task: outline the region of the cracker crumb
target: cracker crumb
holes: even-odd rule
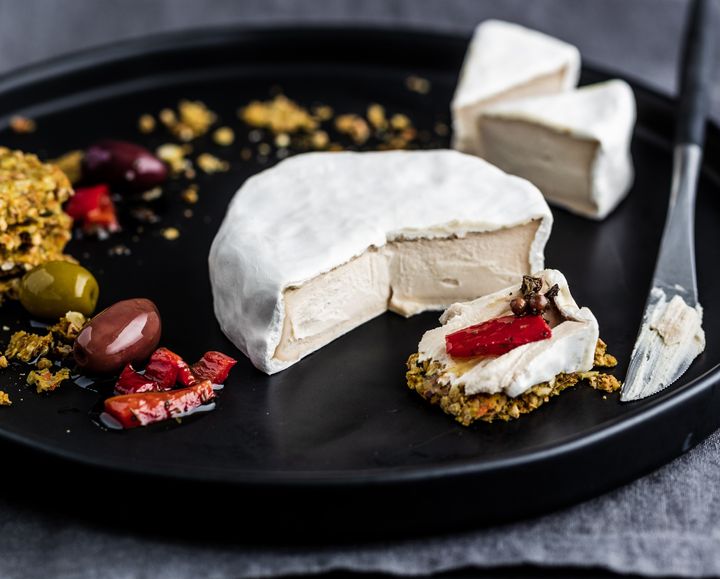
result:
[[[447,124],[441,122],[437,122],[434,126],[434,130],[437,135],[440,136],[447,136],[449,133],[449,128]]]
[[[607,353],[607,344],[603,340],[599,339],[597,345],[594,358],[594,366],[609,368],[615,367],[617,364],[617,359],[612,355]]]
[[[23,331],[18,331],[13,334],[7,347],[5,353],[5,357],[10,360],[17,359],[23,362],[28,363],[38,357],[47,354],[52,346],[53,342],[52,332],[44,336]]]
[[[0,355],[0,368],[3,369],[8,367],[9,363],[5,355]]]
[[[25,134],[32,133],[37,129],[35,121],[29,118],[20,115],[16,115],[11,117],[9,124],[12,131],[18,134]]]
[[[282,94],[278,94],[270,101],[253,101],[238,111],[239,117],[247,124],[254,127],[270,129],[274,134],[285,133],[293,133],[302,131],[310,132],[316,129],[318,122],[307,110]]]
[[[162,235],[165,239],[170,241],[178,239],[180,235],[180,231],[174,227],[170,227],[162,230]]]
[[[57,323],[49,328],[53,335],[63,341],[68,342],[73,342],[77,337],[81,331],[89,321],[82,313],[74,311],[68,311]]]
[[[313,148],[319,150],[324,149],[328,146],[329,142],[329,137],[326,131],[318,130],[312,134],[311,139],[311,144]]]
[[[235,139],[235,134],[232,128],[224,126],[215,130],[213,134],[213,139],[215,143],[221,146],[227,146],[232,145]]]
[[[345,134],[351,137],[354,142],[359,145],[364,144],[370,136],[370,129],[366,121],[358,115],[352,114],[344,114],[335,118],[335,127],[338,132]]]
[[[152,133],[156,127],[156,123],[155,119],[152,115],[148,114],[144,114],[139,117],[138,122],[138,128],[141,133],[146,134]]]
[[[393,115],[390,120],[390,126],[395,130],[403,130],[407,129],[411,127],[411,123],[410,118],[403,114],[399,113]]]
[[[373,103],[368,107],[366,116],[371,125],[376,129],[383,130],[387,128],[388,123],[384,107],[378,103]]]
[[[249,161],[252,157],[252,150],[247,147],[243,147],[240,152],[240,156],[243,161]]]
[[[1,390],[0,391],[0,406],[11,406],[12,402],[7,393]]]
[[[108,250],[108,256],[128,256],[132,254],[130,248],[123,244],[119,244],[114,246]]]
[[[156,149],[156,156],[170,166],[171,172],[175,175],[181,174],[191,167],[191,161],[187,159],[187,155],[192,152],[192,147],[188,145],[180,145],[173,143],[167,143],[160,146]]]
[[[53,362],[49,359],[44,357],[41,357],[36,363],[36,367],[41,370],[49,369],[53,366]]]
[[[34,370],[29,373],[26,380],[28,385],[35,385],[37,393],[51,392],[57,389],[62,382],[70,378],[70,372],[68,368],[63,368],[54,373],[51,372],[47,369],[38,371]]]
[[[289,135],[286,133],[280,133],[274,138],[274,143],[276,147],[284,148],[289,146],[291,141]]]
[[[334,115],[334,111],[331,106],[325,105],[316,105],[312,110],[313,116],[319,121],[326,121],[331,119]]]
[[[163,192],[162,188],[158,186],[143,192],[141,195],[141,200],[148,202],[154,201],[162,197]]]
[[[602,391],[611,393],[620,389],[622,385],[620,381],[615,377],[609,374],[597,372],[593,373],[593,375],[585,376],[592,388]]]
[[[181,197],[186,203],[190,204],[194,204],[198,202],[199,198],[198,191],[198,187],[196,184],[192,184],[182,191]]]
[[[171,109],[167,108],[161,111],[159,117],[164,126],[176,137],[182,141],[190,141],[207,133],[210,128],[215,122],[217,118],[216,114],[212,111],[201,101],[182,100],[178,105],[178,109],[177,113]]]
[[[430,92],[431,88],[431,84],[429,80],[425,78],[415,75],[409,75],[405,80],[405,84],[408,90],[415,92],[419,94],[426,94]]]
[[[229,168],[229,163],[214,156],[208,153],[203,153],[197,157],[196,162],[200,169],[207,174],[212,174],[218,172],[226,172]]]

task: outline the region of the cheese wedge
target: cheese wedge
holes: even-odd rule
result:
[[[551,94],[573,89],[577,84],[580,68],[580,54],[574,46],[539,32],[512,23],[488,19],[477,27],[465,57],[456,91],[452,102],[453,132],[453,147],[464,152],[480,154],[478,131],[479,114],[483,109],[495,104],[529,96]]]
[[[537,185],[549,202],[590,218],[603,219],[618,205],[631,188],[634,175],[630,147],[636,116],[636,107],[632,88],[623,80],[613,80],[554,95],[535,97],[498,104],[483,111],[479,127],[482,157],[506,171],[525,178]]]
[[[236,194],[210,250],[209,264],[216,316],[225,335],[262,371],[271,374],[289,366],[348,331],[390,309],[406,317],[426,310],[440,310],[457,301],[470,299],[496,291],[521,276],[542,267],[544,247],[550,233],[552,216],[538,189],[525,180],[508,175],[481,159],[449,150],[352,153],[310,153],[293,157],[249,179]]]

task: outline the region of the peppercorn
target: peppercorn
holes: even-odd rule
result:
[[[544,295],[540,294],[533,294],[528,300],[528,307],[529,313],[535,315],[542,314],[548,306],[549,301]]]
[[[516,297],[510,302],[510,306],[512,311],[514,315],[518,316],[522,316],[526,311],[527,305],[527,301],[522,297]]]

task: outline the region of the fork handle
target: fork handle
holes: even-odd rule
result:
[[[680,99],[676,131],[676,144],[694,144],[702,147],[704,139],[706,117],[708,113],[711,87],[709,82],[714,62],[714,45],[712,0],[692,0],[688,10],[679,79]]]

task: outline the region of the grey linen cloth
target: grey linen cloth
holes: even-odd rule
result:
[[[547,566],[596,566],[620,572],[654,575],[720,576],[720,435],[716,434],[685,456],[628,486],[569,509],[534,520],[484,530],[378,545],[329,546],[315,549],[198,545],[130,535],[17,505],[0,491],[0,575],[3,579],[36,577],[77,578],[107,577],[116,578],[145,577],[163,578],[272,576],[338,570],[373,571],[418,575],[470,566],[483,567],[528,564]],[[579,46],[585,59],[628,75],[670,94],[675,90],[675,66],[686,2],[682,0],[487,0],[334,0],[312,1],[270,0],[203,0],[126,0],[122,2],[82,0],[0,0],[0,72],[64,52],[121,38],[202,25],[241,23],[343,23],[411,26],[469,33],[475,23],[489,17],[513,20],[559,36]],[[713,90],[713,115],[720,119],[720,81]]]

